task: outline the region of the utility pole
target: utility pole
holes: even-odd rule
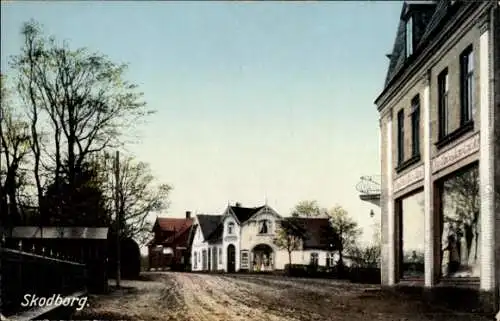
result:
[[[2,156],[3,138],[2,140],[3,135],[2,131],[3,113],[3,109],[0,105],[0,224],[0,272],[2,269],[2,255],[3,257],[2,251],[4,239],[4,235],[3,226],[5,226],[5,222],[3,221],[6,215],[4,215],[2,208],[3,198],[3,194],[2,171]],[[0,319],[3,319],[2,310],[3,312],[2,301],[2,273],[0,273]]]
[[[116,250],[117,250],[116,255],[116,287],[120,289],[121,273],[121,265],[120,258],[121,260],[120,245],[121,216],[120,203],[120,170],[119,151],[116,151],[115,162],[114,166],[115,174],[115,200],[116,222],[116,243],[117,241]]]

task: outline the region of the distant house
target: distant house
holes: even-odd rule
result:
[[[191,217],[191,212],[188,211],[185,218],[168,218],[158,217],[153,227],[154,238],[148,244],[149,269],[164,269],[188,265],[189,261],[191,228],[193,224],[193,220]]]
[[[194,235],[191,250],[191,267],[193,271],[222,271],[226,272],[247,271],[262,271],[283,270],[288,262],[288,252],[277,247],[274,242],[280,223],[284,218],[268,205],[257,207],[243,207],[238,203],[234,206],[228,206],[222,214],[218,215],[200,214],[196,216],[193,228]],[[307,232],[302,246],[299,250],[292,253],[292,264],[316,264],[322,266],[334,264],[334,254],[328,239],[320,235],[330,227],[329,220],[324,218],[300,219],[300,224]]]

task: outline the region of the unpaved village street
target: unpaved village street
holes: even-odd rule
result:
[[[89,307],[76,314],[74,320],[98,319],[103,320],[130,320],[227,321],[294,321],[327,320],[365,321],[369,320],[402,321],[436,320],[443,321],[482,321],[488,319],[468,314],[453,314],[430,307],[420,302],[378,291],[378,286],[354,284],[345,281],[287,278],[278,276],[197,274],[185,273],[146,273],[143,281],[122,281],[124,288],[109,295],[92,297]]]

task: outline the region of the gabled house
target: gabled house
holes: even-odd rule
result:
[[[192,271],[217,271],[223,269],[222,254],[222,226],[220,223],[223,215],[216,215],[196,214],[195,221],[193,227],[193,242],[191,248],[191,267]]]
[[[223,271],[227,272],[246,271],[262,271],[283,270],[288,262],[288,252],[277,247],[274,241],[283,218],[273,209],[267,205],[256,207],[244,207],[237,203],[234,207],[229,205],[221,215],[208,215],[200,214],[196,216],[192,249],[192,271]],[[333,265],[334,252],[331,243],[332,239],[324,233],[330,226],[329,219],[316,218],[306,219],[300,219],[301,224],[307,232],[302,247],[292,253],[292,264],[302,264]]]
[[[500,259],[500,4],[496,1],[404,1],[392,52],[388,57],[390,61],[383,89],[375,102],[380,115],[381,151],[381,214],[382,239],[381,276],[383,285],[393,287],[410,283],[436,292],[443,285],[458,282],[476,290],[484,307],[499,309]],[[416,274],[412,267],[414,259],[424,267]],[[475,300],[468,293],[470,302]]]
[[[153,228],[154,238],[148,244],[149,268],[157,270],[184,266],[188,264],[190,259],[189,256],[191,252],[190,247],[190,242],[191,230],[193,223],[191,216],[191,212],[188,211],[185,218],[171,218],[157,217]]]

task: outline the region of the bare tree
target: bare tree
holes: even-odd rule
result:
[[[2,221],[7,220],[7,217],[12,220],[10,223],[19,222],[18,195],[19,188],[22,182],[21,166],[25,163],[29,149],[30,138],[28,125],[14,110],[8,98],[9,97],[4,74],[1,76],[1,87],[0,122],[0,149],[2,153],[0,155],[2,167],[0,170],[0,202],[2,202]]]
[[[284,219],[280,222],[280,226],[277,232],[277,234],[274,240],[274,243],[278,248],[286,250],[288,254],[289,264],[289,272],[291,271],[292,259],[292,252],[300,249],[305,232],[296,222],[294,217]]]
[[[467,253],[471,253],[470,252],[474,238],[476,238],[475,256],[474,260],[477,261],[477,252],[479,232],[480,201],[479,188],[479,171],[477,166],[476,166],[453,177],[445,181],[443,188],[445,194],[449,196],[450,205],[446,209],[448,215],[445,215],[445,222],[449,224],[453,232],[464,235],[466,242]]]
[[[337,206],[328,211],[329,218],[330,217],[332,226],[339,238],[338,245],[339,258],[338,265],[343,267],[344,263],[343,261],[344,253],[355,245],[357,239],[361,233],[361,231],[358,227],[358,224],[349,216],[347,211],[340,206]]]
[[[78,172],[91,155],[112,147],[118,147],[123,143],[124,133],[129,132],[139,120],[153,112],[146,109],[140,93],[136,91],[137,86],[124,80],[124,76],[127,66],[123,64],[116,64],[102,54],[89,52],[86,48],[71,50],[67,43],[59,44],[53,39],[44,37],[38,24],[32,20],[23,25],[24,44],[21,53],[13,58],[12,66],[17,74],[17,88],[20,96],[25,105],[31,128],[31,148],[33,156],[34,175],[40,204],[44,188],[49,183],[58,185],[62,175],[68,178],[69,188],[75,190],[75,180]],[[42,170],[49,174],[43,183]]]
[[[152,227],[152,223],[149,219],[149,214],[166,210],[169,205],[168,197],[172,189],[170,185],[157,183],[148,164],[144,162],[137,161],[132,157],[124,157],[120,162],[119,168],[120,172],[120,181],[118,182],[119,200],[119,209],[122,214],[122,224],[120,232],[122,236],[136,239],[140,244],[144,244],[147,240]],[[114,175],[109,175],[109,169],[111,166],[111,158],[105,155],[101,160],[101,180],[106,181],[105,185],[102,189],[110,192],[107,196],[107,209],[113,209],[113,190],[116,186],[116,182],[114,182]]]

